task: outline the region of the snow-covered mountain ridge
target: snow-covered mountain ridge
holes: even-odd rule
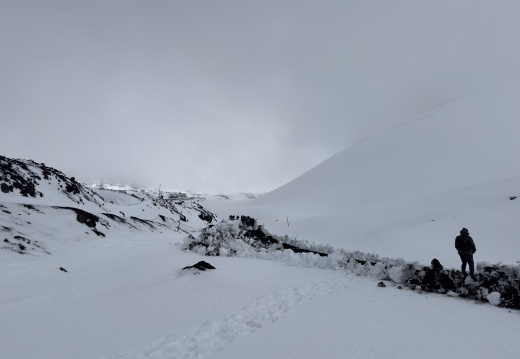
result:
[[[194,197],[187,199],[164,198],[151,192],[101,189],[91,188],[53,168],[28,160],[11,159],[0,156],[0,180],[1,184],[0,201],[0,230],[3,236],[0,248],[24,254],[50,253],[57,242],[72,242],[108,236],[114,231],[118,233],[175,231],[189,234],[203,227],[217,217],[199,203],[201,199]]]
[[[165,198],[171,200],[188,200],[197,199],[201,200],[208,199],[237,200],[258,198],[263,193],[248,193],[240,192],[228,194],[214,194],[189,191],[183,191],[160,186],[158,187],[144,186],[144,185],[132,182],[110,181],[102,181],[100,182],[89,182],[85,183],[86,186],[93,189],[105,189],[119,191],[123,191],[127,193],[137,193],[146,194],[150,196],[157,197],[161,195]]]

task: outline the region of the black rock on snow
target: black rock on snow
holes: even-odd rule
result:
[[[501,307],[520,309],[520,274],[517,268],[511,266],[501,265],[485,265],[477,268],[479,273],[472,278],[465,275],[459,270],[445,270],[438,260],[434,259],[431,267],[424,267],[415,271],[415,273],[406,281],[405,285],[413,289],[420,287],[423,291],[440,293],[455,292],[460,297],[481,301],[487,301],[488,293],[497,292],[501,294]]]
[[[182,269],[184,270],[194,268],[199,270],[204,271],[208,269],[216,269],[215,267],[208,263],[204,261],[199,261],[199,262],[191,266],[187,266]]]

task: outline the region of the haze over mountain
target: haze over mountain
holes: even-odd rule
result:
[[[66,1],[2,0],[0,11],[0,45],[3,50],[0,60],[0,153],[6,157],[31,159],[51,165],[81,180],[122,179],[202,192],[268,192],[284,184],[358,140],[448,101],[476,92],[492,90],[520,81],[520,51],[518,45],[520,2],[513,0],[445,0],[425,1],[403,0],[325,0],[321,1],[269,0],[254,2],[235,0],[170,1],[114,0]]]
[[[271,202],[282,203],[302,198],[318,207],[334,208],[338,205],[352,208],[395,200],[400,200],[457,189],[494,180],[512,177],[520,174],[518,163],[520,152],[520,143],[518,135],[520,128],[518,117],[520,107],[516,103],[491,101],[487,98],[484,106],[473,103],[454,103],[440,107],[425,113],[413,120],[365,139],[335,155],[296,179],[264,196],[259,202]]]

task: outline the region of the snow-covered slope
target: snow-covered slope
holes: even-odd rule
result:
[[[339,153],[287,184],[251,202],[223,203],[206,203],[222,216],[240,211],[262,219],[273,233],[289,233],[351,250],[375,252],[383,256],[397,257],[429,263],[434,256],[450,266],[458,266],[459,260],[453,246],[454,238],[462,227],[468,227],[479,248],[475,259],[496,262],[514,263],[520,259],[517,242],[520,232],[517,220],[520,216],[520,201],[508,198],[520,195],[520,123],[518,119],[520,108],[514,96],[475,101],[475,99],[448,104],[424,114],[413,120],[365,139]]]
[[[6,252],[16,252],[22,254],[49,254],[60,248],[60,243],[67,243],[73,245],[79,241],[96,239],[123,233],[145,232],[150,235],[167,231],[176,231],[186,235],[206,226],[208,222],[216,217],[199,204],[199,200],[195,198],[189,201],[179,200],[170,200],[148,193],[95,189],[88,188],[81,183],[57,170],[30,160],[15,160],[0,156],[0,231],[2,242],[0,246],[0,256],[7,256]]]
[[[279,203],[304,202],[312,206],[314,214],[317,208],[324,212],[333,212],[340,207],[357,208],[379,203],[420,197],[520,175],[520,145],[519,136],[520,124],[518,117],[520,106],[509,102],[499,102],[495,100],[491,106],[477,106],[472,103],[452,103],[428,112],[412,121],[365,139],[332,157],[298,178],[261,198],[260,203]]]
[[[180,270],[200,260],[201,256],[180,251],[176,244],[181,240],[176,233],[153,236],[135,233],[114,235],[109,240],[81,242],[48,256],[21,256],[8,258],[0,263],[0,343],[2,358],[16,359],[39,358],[126,358],[184,359],[191,358],[263,359],[268,358],[435,358],[455,356],[477,358],[516,358],[520,346],[517,340],[520,324],[518,312],[435,294],[421,294],[391,286],[379,288],[376,280],[349,274],[341,270],[306,268],[281,262],[244,258],[214,257],[205,259],[217,268],[203,273]],[[69,272],[59,271],[62,266]]]
[[[0,356],[12,359],[41,358],[331,358],[516,358],[520,349],[518,311],[465,301],[452,292],[426,293],[420,285],[413,291],[398,286],[400,273],[381,261],[375,265],[339,261],[341,250],[329,256],[259,247],[249,258],[225,257],[226,253],[248,256],[231,244],[223,249],[205,248],[223,256],[204,258],[218,269],[207,271],[181,270],[203,259],[197,254],[180,250],[206,236],[211,245],[228,236],[227,230],[238,231],[237,221],[221,222],[212,212],[226,218],[230,215],[251,215],[277,235],[290,234],[353,251],[357,250],[429,264],[435,256],[446,266],[458,266],[459,260],[452,242],[462,225],[469,228],[477,244],[476,261],[515,263],[518,257],[520,198],[519,149],[515,108],[486,104],[485,108],[455,104],[433,111],[412,122],[363,140],[278,190],[254,200],[231,200],[160,196],[158,192],[132,188],[89,188],[60,172],[30,161],[1,159],[0,232],[5,240],[0,251]],[[501,278],[492,267],[485,280],[487,288],[499,291]],[[214,219],[220,224],[206,228],[196,240],[189,236]],[[506,297],[518,299],[518,279]],[[500,305],[500,292],[483,297]],[[502,268],[518,278],[518,266]],[[476,290],[485,288],[480,278]],[[465,287],[468,278],[457,284]],[[240,234],[247,242],[247,231]]]
[[[218,256],[207,259],[217,269],[204,272],[183,268],[201,260],[199,255],[181,250],[187,243],[185,238],[215,219],[220,223],[203,231],[217,239],[225,237],[225,228],[235,228],[237,220],[226,225],[204,207],[208,204],[219,208],[225,217],[255,208],[261,221],[282,216],[287,210],[275,203],[250,206],[251,201],[180,199],[168,200],[153,192],[129,190],[91,189],[55,170],[46,177],[42,165],[30,161],[2,159],[4,191],[0,195],[0,230],[5,240],[0,251],[0,356],[12,359],[41,358],[272,358],[380,358],[411,357],[434,358],[455,356],[515,358],[520,348],[516,337],[520,327],[517,312],[438,294],[420,294],[398,286],[386,277],[388,269],[384,263],[360,265],[350,261],[347,268],[340,267],[337,254],[325,257],[311,253],[295,253],[290,250],[263,250],[248,258]],[[439,212],[448,207],[467,215],[468,203],[480,209],[482,188],[477,186],[431,198],[413,198],[397,212],[394,204],[389,224],[415,214],[424,202],[436,204]],[[283,221],[277,233],[282,234],[295,227],[320,233],[322,242],[333,241],[334,225],[323,226],[323,220],[332,218],[321,209],[309,216],[314,205],[301,201],[301,207],[291,209],[291,228]],[[485,212],[503,208],[501,187],[507,188],[517,182],[510,180],[498,186],[492,181],[493,192],[485,185],[486,201]],[[377,215],[374,206],[364,208],[373,217],[388,217],[388,208],[382,207]],[[294,223],[292,216],[300,210],[302,214]],[[346,224],[339,215],[333,222]],[[379,280],[385,280],[387,287],[380,287]],[[483,321],[492,330],[482,330]],[[412,228],[407,221],[402,228]],[[439,222],[448,218],[438,215]]]

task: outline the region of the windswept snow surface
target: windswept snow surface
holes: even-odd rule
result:
[[[445,357],[480,358],[492,357],[515,358],[519,349],[520,317],[518,312],[440,295],[422,294],[394,287],[378,288],[375,279],[348,274],[342,270],[309,268],[278,262],[248,258],[214,257],[204,258],[218,269],[204,272],[184,271],[179,269],[200,260],[201,256],[180,251],[177,244],[181,240],[170,233],[146,236],[113,236],[108,240],[83,241],[53,255],[35,257],[4,253],[0,270],[0,344],[3,358],[17,359],[38,358],[266,358],[389,358],[410,357],[433,358]],[[59,267],[67,268],[67,273],[60,271]]]

